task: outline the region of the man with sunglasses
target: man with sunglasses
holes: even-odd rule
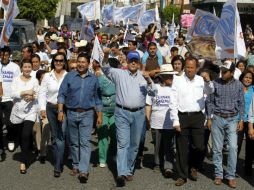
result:
[[[102,70],[107,77],[115,83],[116,87],[116,98],[115,119],[117,139],[117,170],[118,174],[117,181],[117,186],[125,186],[125,181],[132,181],[133,177],[135,161],[138,151],[140,141],[143,129],[143,124],[145,120],[145,103],[146,95],[148,91],[153,91],[149,88],[152,86],[152,82],[150,78],[146,72],[142,72],[139,70],[141,65],[139,53],[136,51],[130,51],[127,56],[128,66],[128,70],[124,70],[113,68],[109,66],[102,66]]]

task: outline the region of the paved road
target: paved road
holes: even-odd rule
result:
[[[99,190],[128,189],[133,190],[162,190],[166,189],[175,190],[222,190],[231,189],[225,184],[218,186],[213,185],[212,177],[213,175],[213,168],[211,162],[207,160],[206,161],[204,166],[205,172],[199,174],[199,178],[197,182],[190,181],[182,187],[175,187],[173,179],[165,179],[160,173],[152,171],[150,163],[153,158],[152,151],[153,153],[153,146],[151,143],[151,137],[148,132],[146,146],[149,150],[145,152],[145,160],[143,169],[136,170],[134,181],[128,182],[124,188],[116,188],[114,179],[115,169],[115,164],[110,164],[110,168],[105,168],[93,167],[93,164],[97,158],[98,150],[96,147],[96,138],[93,137],[93,150],[92,157],[94,158],[91,162],[91,167],[89,179],[87,184],[80,184],[77,178],[69,175],[69,163],[64,167],[64,171],[61,177],[57,179],[53,177],[52,164],[48,161],[43,165],[36,161],[30,166],[26,175],[19,174],[19,163],[17,160],[19,156],[19,150],[17,150],[13,153],[7,153],[6,161],[0,163],[0,190],[61,190],[80,190],[78,189]],[[237,180],[238,185],[237,189],[246,190],[252,190],[254,186],[254,177],[244,179],[242,167],[243,162],[241,153],[240,162],[239,160],[238,169],[240,177]]]

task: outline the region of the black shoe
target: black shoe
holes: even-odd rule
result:
[[[59,178],[61,175],[61,173],[57,171],[54,171],[54,176],[55,178]]]
[[[41,164],[45,164],[46,160],[46,157],[44,156],[40,156],[39,160]]]
[[[88,174],[86,173],[80,173],[78,177],[78,178],[81,184],[82,183],[87,183],[88,178]]]
[[[123,176],[118,176],[116,181],[117,183],[117,187],[124,187],[125,185],[125,177]]]

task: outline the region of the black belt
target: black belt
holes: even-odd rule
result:
[[[182,112],[178,111],[179,114],[184,115],[193,115],[203,113],[201,111],[195,112]]]
[[[214,114],[219,116],[223,118],[228,118],[233,117],[237,115],[237,113],[226,113],[228,114],[216,112]]]
[[[77,112],[82,113],[87,111],[94,110],[93,106],[92,108],[83,109],[81,108],[68,108],[68,110],[75,112]]]
[[[58,108],[58,104],[54,104],[49,102],[47,102],[47,106],[54,107],[54,108]]]
[[[116,106],[123,109],[131,112],[135,112],[140,110],[144,108],[144,107],[130,108],[122,106],[123,105],[116,104]]]

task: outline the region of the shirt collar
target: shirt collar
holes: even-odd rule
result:
[[[187,76],[185,72],[183,75],[186,81],[192,82],[195,81],[196,76],[196,74],[192,80],[190,80]]]
[[[135,77],[138,75],[139,70],[137,70],[137,72],[133,74],[128,70],[126,71],[128,72],[130,76]]]
[[[84,77],[81,78],[85,78],[88,76],[91,76],[91,73],[88,71],[87,71],[84,76]],[[78,71],[74,71],[76,76],[80,76],[81,77],[81,76]]]

